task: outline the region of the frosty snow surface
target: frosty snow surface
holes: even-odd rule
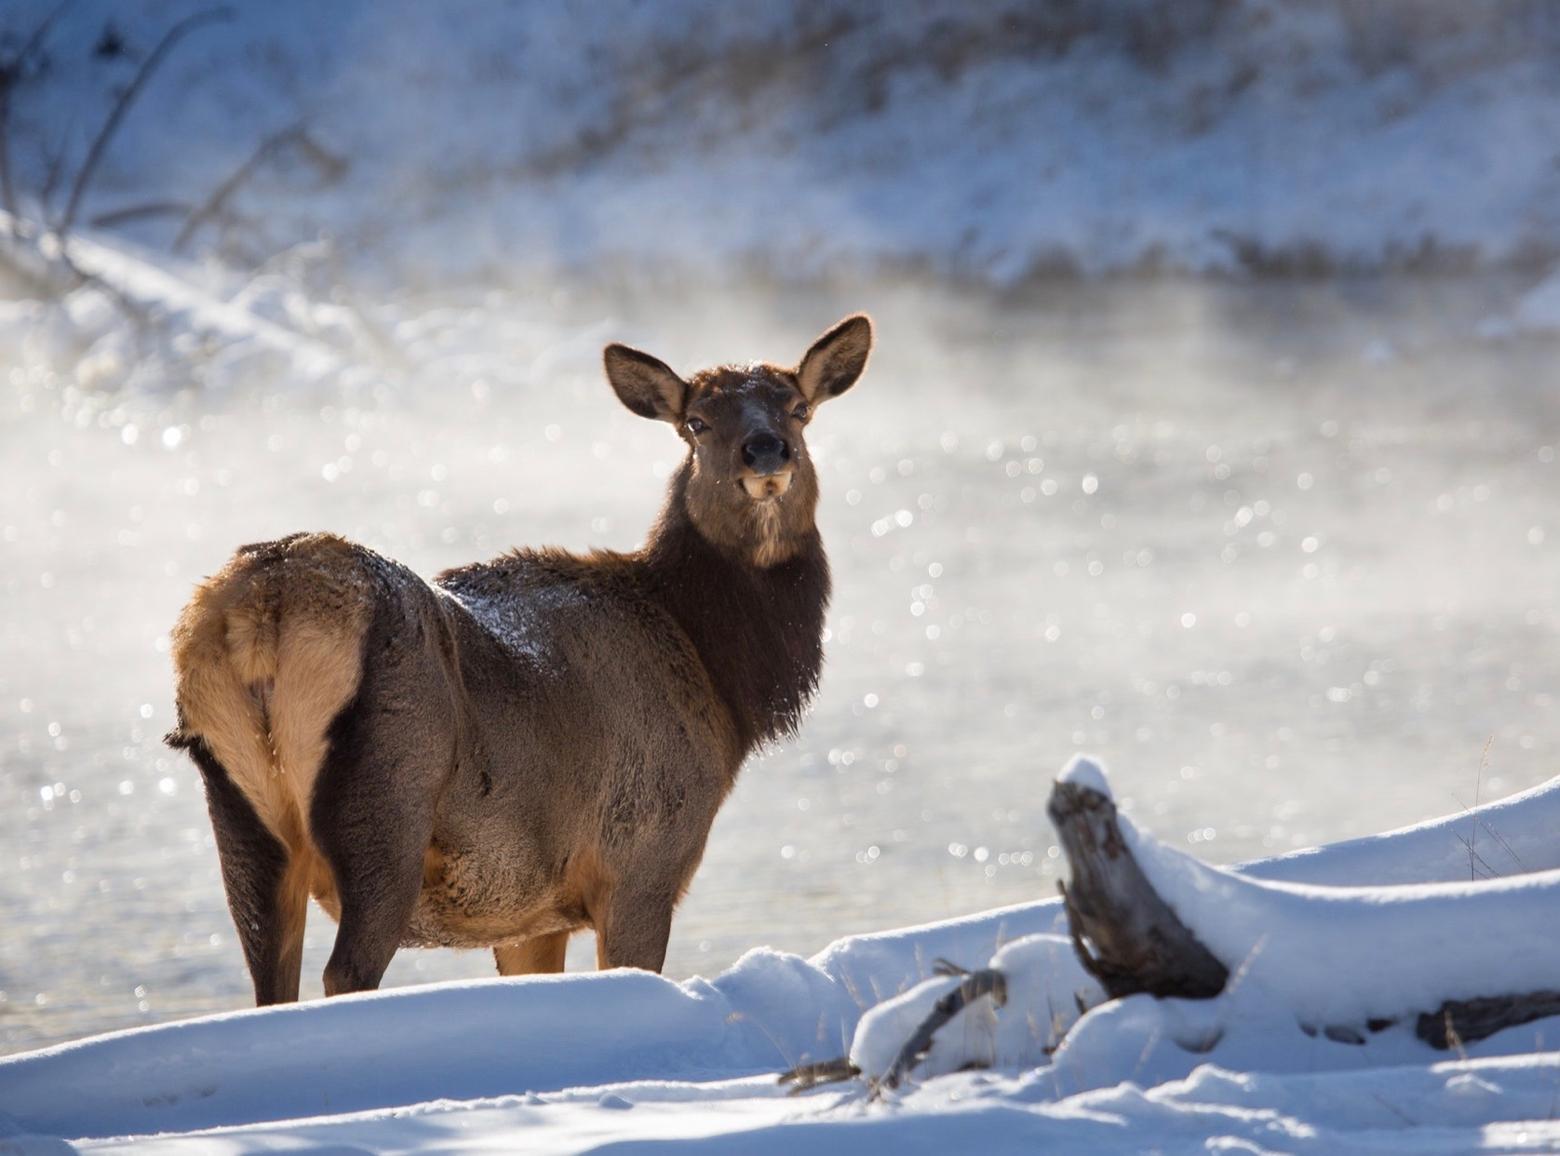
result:
[[[1100,1151],[1199,1151],[1230,1143],[1279,1152],[1550,1150],[1560,1139],[1552,1105],[1560,1070],[1545,1021],[1500,1033],[1457,1054],[1433,1052],[1403,1023],[1349,1044],[1303,1029],[1319,1017],[1359,1015],[1336,994],[1368,992],[1412,1006],[1480,984],[1485,991],[1533,984],[1552,945],[1552,895],[1560,892],[1560,854],[1551,835],[1560,816],[1560,786],[1550,785],[1485,809],[1232,872],[1207,867],[1122,820],[1133,848],[1185,921],[1228,959],[1249,958],[1222,996],[1202,1002],[1138,997],[1106,1003],[1071,954],[1056,900],[891,933],[843,939],[809,960],[759,947],[717,978],[675,982],[642,972],[622,972],[444,984],[238,1013],[118,1033],[0,1061],[0,1143],[8,1153],[54,1152],[64,1136],[83,1151],[247,1152],[302,1145],[401,1151],[583,1151],[616,1140],[740,1151],[946,1151],[948,1146],[1013,1152],[1041,1142]],[[1005,1006],[973,1006],[939,1033],[916,1080],[878,1100],[861,1081],[787,1098],[773,1073],[798,1061],[848,1052],[870,1073],[949,979],[924,980],[928,959],[1002,966],[1011,978]],[[1500,884],[1466,884],[1466,832],[1486,822],[1535,872]],[[1538,919],[1496,901],[1478,917],[1493,923],[1460,940],[1458,904],[1478,887],[1489,895],[1524,892]],[[1417,924],[1355,922],[1331,904],[1419,910]],[[1294,879],[1416,880],[1414,886],[1334,888]],[[1058,1048],[1051,1032],[1058,1016],[1069,1026]]]

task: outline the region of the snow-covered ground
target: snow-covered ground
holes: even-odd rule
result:
[[[235,6],[231,20],[193,30],[126,119],[82,207],[83,223],[104,214],[162,244],[266,141],[300,125],[307,135],[275,149],[189,245],[253,261],[324,232],[344,262],[428,279],[607,269],[651,285],[687,275],[814,277],[845,272],[923,270],[1008,284],[1044,271],[1441,268],[1550,259],[1560,253],[1560,21],[1549,4],[1444,0],[1210,0],[955,4],[935,0],[803,3],[608,0],[588,12],[544,2],[345,0]],[[47,37],[47,67],[17,90],[12,115],[18,187],[39,191],[63,149],[57,208],[110,100],[165,31],[204,0],[77,0]],[[18,41],[54,6],[54,0],[11,0],[0,23]],[[164,206],[124,224],[120,211]]]
[[[1210,869],[1123,820],[1124,832],[1157,887],[1224,961],[1243,964],[1223,996],[1207,1001],[1102,998],[1066,952],[1061,908],[1054,900],[891,933],[843,939],[810,959],[757,948],[717,978],[673,982],[639,971],[457,983],[225,1015],[124,1032],[0,1061],[0,1151],[63,1152],[62,1137],[83,1151],[569,1151],[667,1148],[751,1152],[1088,1150],[1441,1153],[1554,1150],[1560,1143],[1560,1059],[1552,1020],[1507,1030],[1453,1054],[1432,1051],[1402,1022],[1346,1042],[1316,1028],[1413,1011],[1448,997],[1529,989],[1540,952],[1552,946],[1560,782],[1517,798],[1405,831],[1248,866],[1241,875]],[[842,1053],[885,1025],[868,1011],[921,980],[937,957],[981,966],[992,954],[1014,977],[1003,1006],[973,1005],[938,1033],[921,1073],[899,1089],[876,1095],[860,1080],[788,1098],[774,1073],[795,1063]],[[1532,873],[1497,883],[1468,883],[1468,843],[1481,828]],[[1464,921],[1456,909],[1475,893],[1495,896]],[[1422,909],[1417,930],[1393,919],[1393,910]],[[1053,1053],[1052,1024],[1075,1020]],[[1342,908],[1378,908],[1363,926]],[[1533,919],[1524,921],[1513,905],[1523,891]],[[972,1060],[990,1067],[938,1075]]]

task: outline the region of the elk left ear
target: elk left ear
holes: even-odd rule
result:
[[[840,322],[815,341],[805,355],[797,372],[800,391],[810,404],[817,405],[843,393],[855,383],[865,369],[873,338],[871,320],[864,314],[857,314]]]
[[[631,347],[614,343],[606,347],[603,354],[604,366],[609,382],[624,405],[633,412],[644,417],[676,423],[680,422],[687,398],[688,385],[662,361]]]

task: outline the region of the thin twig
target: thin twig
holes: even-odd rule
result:
[[[77,118],[77,113],[73,109],[67,116],[64,126],[59,130],[52,148],[46,141],[43,146],[43,158],[45,162],[45,177],[39,192],[40,214],[40,224],[52,218],[52,208],[55,194],[63,178],[69,143]]]
[[[1469,840],[1470,862],[1470,875],[1472,875],[1472,866],[1471,859],[1474,854],[1476,846],[1478,823],[1476,812],[1479,805],[1482,781],[1483,776],[1488,764],[1490,750],[1494,740],[1493,732],[1487,740],[1482,751],[1476,774],[1474,809],[1469,813],[1474,820]]]
[[[1378,1093],[1371,1093],[1375,1100],[1411,1127],[1419,1127],[1419,1122],[1391,1103]]]
[[[243,163],[226,179],[220,183],[200,206],[190,213],[171,245],[174,252],[181,252],[200,226],[223,212],[227,202],[266,160],[283,146],[301,137],[305,131],[301,122],[266,137]]]
[[[1489,835],[1497,841],[1517,865],[1520,871],[1524,873],[1528,871],[1525,865],[1507,840],[1485,821],[1480,818],[1479,823]]]
[[[1489,879],[1497,877],[1498,873],[1480,856],[1473,850],[1467,839],[1453,831],[1452,835],[1469,852],[1470,874],[1470,879],[1474,881],[1478,880],[1480,876],[1476,867],[1476,863],[1484,868],[1483,878]]]
[[[230,8],[217,8],[194,14],[172,27],[143,62],[129,85],[120,96],[91,145],[75,180],[63,214],[54,229],[64,240],[75,221],[81,200],[89,186],[101,159],[124,117],[143,88],[170,51],[181,39],[200,25],[229,20],[233,14]]]
[[[93,228],[106,229],[130,222],[151,217],[187,215],[193,207],[187,202],[181,201],[154,201],[129,206],[100,213],[90,218],[89,223]]]

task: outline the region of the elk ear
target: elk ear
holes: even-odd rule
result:
[[[805,355],[797,372],[800,391],[810,404],[816,405],[841,394],[853,385],[865,369],[873,338],[871,321],[865,314],[857,314],[843,320],[817,339]]]
[[[618,397],[629,410],[641,416],[675,423],[681,421],[689,387],[678,375],[659,359],[627,346],[613,343],[604,349],[604,363],[606,375]]]

